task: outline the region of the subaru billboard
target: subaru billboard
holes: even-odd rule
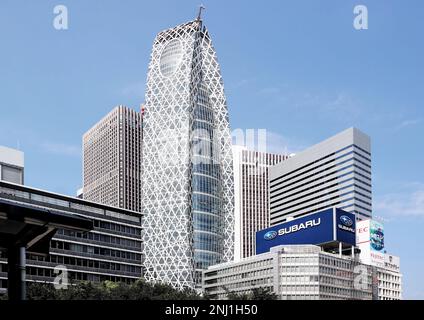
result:
[[[354,214],[335,208],[330,208],[323,211],[311,214],[256,232],[256,254],[264,253],[269,251],[271,247],[280,245],[303,244],[311,244],[318,245],[336,241],[351,245],[356,245],[355,232],[356,223]]]

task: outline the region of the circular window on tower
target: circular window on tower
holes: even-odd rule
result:
[[[160,60],[160,70],[161,74],[165,77],[169,77],[173,75],[181,62],[183,54],[183,47],[179,39],[173,39],[166,45],[162,52]]]

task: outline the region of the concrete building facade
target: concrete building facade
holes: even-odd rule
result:
[[[19,184],[24,184],[24,153],[18,150],[9,148],[0,145],[0,180],[8,181],[9,182]]]
[[[377,267],[378,292],[378,296],[379,300],[402,300],[402,280],[403,276],[400,270],[400,258],[389,254],[385,254],[385,258],[384,267]]]
[[[142,113],[121,105],[115,108],[83,135],[83,197],[88,200],[134,211],[141,212],[141,197],[142,163],[141,159],[142,151]]]
[[[234,188],[235,210],[235,247],[234,260],[237,261],[255,254],[255,232],[269,227],[269,214],[268,191],[269,187],[268,182],[268,168],[284,160],[288,156],[282,155],[255,151],[239,145],[233,145]]]
[[[300,217],[308,213],[331,207],[337,207],[350,212],[354,212],[358,220],[369,219],[372,214],[371,148],[370,137],[355,128],[350,128],[293,156],[285,161],[270,168],[269,174],[270,184],[270,224],[275,225],[288,219]]]
[[[237,262],[228,263],[212,266],[204,271],[203,282],[203,292],[213,299],[225,299],[228,292],[239,294],[248,294],[254,288],[265,288],[277,295],[280,300],[372,300],[373,296],[373,272],[372,267],[360,263],[358,257],[341,256],[325,252],[318,246],[312,245],[291,245],[273,247],[270,252],[250,257]]]
[[[12,202],[19,205],[29,207],[35,207],[54,212],[79,215],[94,220],[94,230],[85,233],[59,229],[50,242],[50,254],[46,256],[27,254],[26,280],[52,283],[57,275],[54,268],[58,267],[63,273],[62,266],[66,267],[69,283],[83,280],[97,282],[106,280],[130,283],[135,281],[143,276],[142,265],[142,219],[140,213],[104,205],[23,186],[0,181],[0,201],[5,203]],[[0,291],[5,292],[7,285],[7,262],[4,252],[0,252]]]

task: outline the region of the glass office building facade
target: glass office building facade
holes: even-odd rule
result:
[[[208,32],[200,19],[160,32],[154,42],[148,73],[146,94],[143,135],[143,213],[145,217],[145,276],[147,280],[168,283],[177,288],[191,288],[200,287],[202,271],[211,265],[233,260],[234,226],[234,207],[233,174],[229,120],[221,74],[215,51]]]

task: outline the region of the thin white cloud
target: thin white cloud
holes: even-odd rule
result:
[[[237,89],[245,86],[249,84],[254,80],[250,78],[245,78],[247,79],[242,79],[234,83],[230,88],[231,89]]]
[[[233,144],[238,145],[245,146],[248,148],[263,152],[279,154],[289,155],[293,153],[297,153],[307,148],[306,144],[294,138],[290,138],[282,135],[281,134],[264,129],[250,129],[246,130],[242,129],[237,129],[232,132],[232,140]],[[245,141],[248,140],[253,140],[251,141]]]
[[[305,144],[301,142],[296,139],[287,137],[277,133],[271,131],[267,131],[267,152],[280,154],[284,154],[289,155],[293,153],[297,153],[307,148]]]
[[[144,97],[145,83],[140,81],[141,82],[137,82],[129,84],[121,90],[121,94],[127,97],[133,97],[137,98],[144,99]]]
[[[273,95],[282,94],[283,92],[281,87],[267,87],[259,90],[259,94],[264,95]]]
[[[392,193],[377,197],[375,196],[374,209],[378,214],[386,216],[396,217],[403,216],[420,217],[424,217],[424,183],[411,183],[404,186],[400,191],[396,193]]]
[[[81,146],[69,145],[61,143],[60,143],[45,142],[41,144],[41,148],[46,152],[52,154],[67,156],[74,157],[81,157]]]
[[[344,118],[349,117],[350,119],[358,117],[361,113],[360,103],[359,103],[352,97],[348,94],[344,92],[339,92],[334,98],[329,100],[328,102],[323,105],[323,110],[330,113],[336,113]]]
[[[413,126],[420,123],[421,121],[421,119],[409,119],[402,121],[396,128],[396,130],[400,130],[407,127]]]
[[[312,110],[325,117],[329,117],[337,119],[354,119],[360,116],[362,112],[362,104],[356,99],[346,92],[325,92],[309,90],[300,90],[284,84],[273,86],[260,89],[257,93],[265,99],[269,99],[274,103],[280,104],[289,109],[302,109],[302,112],[307,112],[308,110]]]

